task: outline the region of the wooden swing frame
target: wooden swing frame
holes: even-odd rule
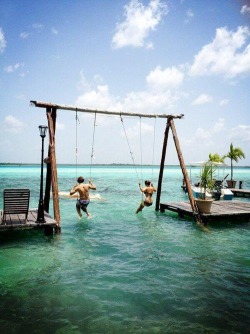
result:
[[[46,212],[49,212],[50,195],[52,184],[52,190],[54,214],[54,218],[58,225],[58,231],[60,231],[60,218],[59,197],[57,175],[56,152],[55,140],[56,124],[57,110],[68,110],[87,113],[91,113],[107,115],[126,116],[148,118],[154,118],[167,119],[163,143],[158,182],[156,199],[155,210],[159,212],[163,177],[165,162],[166,152],[169,134],[169,130],[171,127],[173,138],[184,180],[186,184],[189,199],[192,210],[197,223],[201,223],[201,220],[194,199],[188,174],[180,146],[174,122],[174,119],[181,119],[185,116],[182,114],[178,115],[166,114],[147,114],[123,112],[98,110],[94,110],[65,105],[61,105],[37,101],[30,101],[31,106],[33,106],[46,109],[46,113],[48,122],[49,134],[49,138],[48,159],[46,159],[47,165],[46,181],[44,201],[44,208]]]

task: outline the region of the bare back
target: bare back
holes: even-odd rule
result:
[[[143,192],[145,196],[145,201],[148,203],[152,203],[153,201],[152,202],[152,197],[153,193],[157,190],[154,187],[150,186],[143,188],[142,191]]]
[[[88,184],[81,183],[81,184],[74,186],[70,192],[70,195],[72,195],[77,192],[79,193],[80,199],[85,200],[89,200],[90,198],[89,193],[89,189],[97,190],[96,189],[96,188],[92,183]]]
[[[75,189],[75,191],[79,193],[80,199],[85,200],[89,200],[89,185],[87,184],[82,184],[78,185]]]

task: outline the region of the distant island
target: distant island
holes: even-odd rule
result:
[[[92,163],[92,167],[107,166],[132,166],[130,167],[136,166],[140,166],[142,165],[140,164],[134,164],[136,165],[129,163],[101,163],[97,164],[93,164]],[[15,162],[11,163],[7,162],[9,163],[0,163],[0,166],[40,166],[40,163],[23,163]],[[77,165],[73,164],[70,164],[58,163],[57,166],[70,166],[74,167]],[[165,165],[165,167],[180,167],[180,165],[178,164],[168,164],[170,165]],[[149,167],[159,167],[159,165],[144,164],[141,166]],[[82,164],[78,163],[78,167],[81,166],[90,166],[91,164]],[[238,166],[238,165],[234,167],[241,168],[250,168],[250,166]],[[192,166],[192,168],[196,168],[198,166]],[[187,166],[191,165],[189,163],[185,165]],[[228,168],[231,166],[226,166],[224,167]]]

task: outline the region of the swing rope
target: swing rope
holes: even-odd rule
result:
[[[94,120],[93,131],[92,144],[91,157],[90,172],[90,180],[91,178],[92,169],[92,165],[94,154],[94,148],[95,136],[96,120],[96,112],[95,115]]]
[[[76,109],[76,114],[75,118],[76,124],[76,139],[75,154],[75,159],[76,163],[75,161],[76,169],[76,179],[78,175],[78,131],[77,133],[78,127],[77,128],[78,122],[80,125],[80,120],[79,120],[77,112],[77,107]]]
[[[124,124],[124,122],[122,117],[120,114],[120,117],[122,124],[124,132],[128,147],[130,152],[131,158],[133,162],[133,166],[134,166],[138,181],[139,183],[140,181],[138,173],[135,162],[132,150],[131,149],[127,134]]]
[[[152,160],[152,173],[151,180],[153,180],[153,176],[154,162],[155,146],[155,140],[156,124],[156,118],[155,116],[154,125],[154,130],[153,141],[153,145]]]
[[[141,162],[141,180],[143,180],[143,175],[142,164],[143,160],[142,155],[142,129],[141,116],[140,119],[140,148]]]

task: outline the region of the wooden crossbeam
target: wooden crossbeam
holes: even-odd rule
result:
[[[54,108],[58,110],[68,110],[80,112],[91,113],[108,115],[125,116],[137,117],[150,118],[161,118],[166,119],[170,117],[173,118],[180,118],[184,117],[184,114],[177,115],[167,114],[151,114],[135,113],[129,112],[115,111],[95,110],[73,106],[65,105],[54,104],[45,102],[37,101],[29,101],[32,106],[43,108]]]

